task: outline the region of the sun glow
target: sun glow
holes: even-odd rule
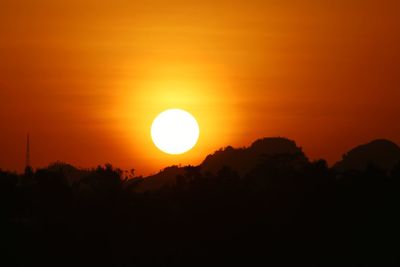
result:
[[[150,175],[158,171],[160,167],[175,165],[199,165],[209,153],[229,144],[235,144],[240,133],[232,132],[233,126],[241,124],[236,92],[225,93],[230,89],[229,83],[221,77],[217,79],[213,74],[222,72],[217,69],[207,70],[201,62],[197,64],[185,63],[173,63],[169,61],[156,64],[149,64],[145,71],[138,77],[134,78],[130,76],[115,86],[120,89],[120,97],[116,99],[114,109],[109,110],[108,116],[115,119],[116,124],[114,128],[117,132],[111,134],[118,136],[118,141],[122,148],[130,152],[128,156],[125,155],[123,159],[129,163],[139,167],[137,174]],[[177,108],[188,111],[194,116],[201,129],[201,136],[189,151],[179,154],[171,154],[160,149],[155,144],[150,133],[151,126],[156,117],[162,112],[172,108]],[[128,73],[136,73],[133,68]]]
[[[198,140],[199,136],[199,126],[195,118],[189,113],[180,109],[168,109],[159,114],[154,120],[151,127],[151,136],[153,141],[157,148],[166,153],[174,155],[185,153],[194,147]]]

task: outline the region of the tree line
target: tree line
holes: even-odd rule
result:
[[[400,162],[390,172],[370,163],[365,170],[339,172],[329,167],[324,160],[309,161],[296,154],[265,155],[249,172],[240,175],[230,167],[224,166],[215,173],[204,171],[201,167],[187,166],[182,174],[175,176],[173,182],[151,191],[137,191],[144,178],[130,176],[109,164],[88,170],[81,170],[61,162],[42,169],[28,171],[21,175],[0,170],[1,254],[0,262],[2,266],[33,266],[39,264],[43,266],[228,266],[232,265],[251,266],[290,266],[301,264],[312,266],[399,266],[400,222]]]

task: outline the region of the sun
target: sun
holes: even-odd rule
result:
[[[195,118],[187,111],[180,109],[167,109],[159,114],[154,120],[151,127],[151,137],[156,147],[165,153],[175,155],[182,154],[192,149],[197,143],[199,136],[199,126]]]

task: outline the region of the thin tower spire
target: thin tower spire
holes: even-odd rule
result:
[[[30,168],[31,167],[30,164],[30,136],[28,132],[27,137],[26,152],[26,168]]]

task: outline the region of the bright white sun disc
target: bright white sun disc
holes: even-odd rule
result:
[[[156,147],[162,151],[169,154],[181,154],[186,152],[193,148],[197,142],[199,137],[199,126],[195,118],[189,112],[179,109],[168,109],[159,114],[154,120],[151,127],[151,137]]]

